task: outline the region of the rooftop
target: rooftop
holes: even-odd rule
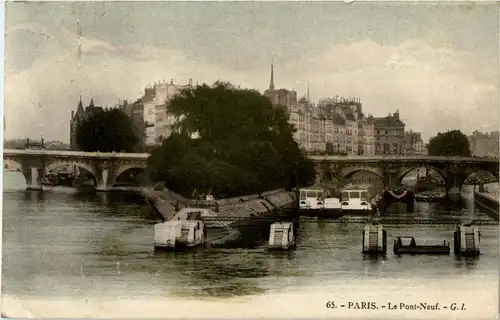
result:
[[[388,117],[377,118],[379,117],[374,118],[374,125],[377,127],[404,127],[405,125],[401,120],[393,116],[386,116]]]

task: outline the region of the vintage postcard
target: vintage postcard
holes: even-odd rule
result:
[[[4,74],[1,314],[6,318],[267,319],[497,319],[499,313],[499,2],[390,2],[360,1],[294,2],[89,1],[42,2],[20,1],[5,3]]]

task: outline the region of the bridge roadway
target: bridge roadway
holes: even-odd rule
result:
[[[316,156],[310,155],[309,158],[315,162],[387,162],[429,162],[464,163],[499,163],[499,159],[493,158],[472,157],[448,156],[437,156],[415,155],[363,155],[349,156],[351,155],[343,156]]]
[[[456,157],[436,156],[414,155],[383,155],[329,156],[319,156],[309,155],[308,157],[314,161],[343,162],[378,162],[382,161],[393,162],[433,162],[470,163],[498,163],[499,159],[493,158],[471,157]],[[61,150],[31,149],[4,149],[4,155],[31,155],[67,157],[102,158],[119,158],[128,159],[132,158],[146,160],[151,155],[148,153],[92,152]]]

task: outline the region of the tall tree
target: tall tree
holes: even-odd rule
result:
[[[153,179],[157,181],[165,181],[167,186],[177,191],[188,195],[195,189],[199,192],[210,192],[219,197],[225,197],[240,194],[260,192],[276,188],[289,187],[310,182],[315,174],[314,167],[301,151],[293,138],[294,128],[288,123],[284,108],[273,106],[268,98],[253,90],[239,89],[228,83],[217,82],[210,86],[205,84],[183,91],[172,100],[168,106],[169,112],[181,120],[172,127],[177,132],[166,139],[160,147],[153,151],[149,160]],[[194,131],[199,134],[199,139],[189,139]]]
[[[80,122],[77,128],[77,144],[82,151],[86,151],[93,152],[97,151],[104,152],[133,152],[138,144],[139,140],[135,130],[131,119],[119,109],[112,109],[99,111],[94,113]]]
[[[459,130],[453,130],[443,133],[439,133],[435,136],[430,139],[427,147],[429,155],[434,156],[471,156],[469,142],[466,136]]]

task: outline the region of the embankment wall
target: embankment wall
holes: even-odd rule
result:
[[[487,193],[475,192],[474,195],[474,201],[477,206],[484,210],[494,218],[499,221],[499,202],[498,198],[493,195]]]
[[[243,196],[216,200],[219,207],[219,214],[224,216],[247,217],[266,214],[274,211],[278,209],[290,207],[294,206],[296,201],[294,192],[281,189],[277,189],[258,194],[247,195]],[[180,207],[186,207],[196,202],[196,200],[186,198],[170,190],[157,191],[152,188],[143,188],[140,193],[155,207],[166,221],[175,215],[175,211],[176,203],[179,203]]]

